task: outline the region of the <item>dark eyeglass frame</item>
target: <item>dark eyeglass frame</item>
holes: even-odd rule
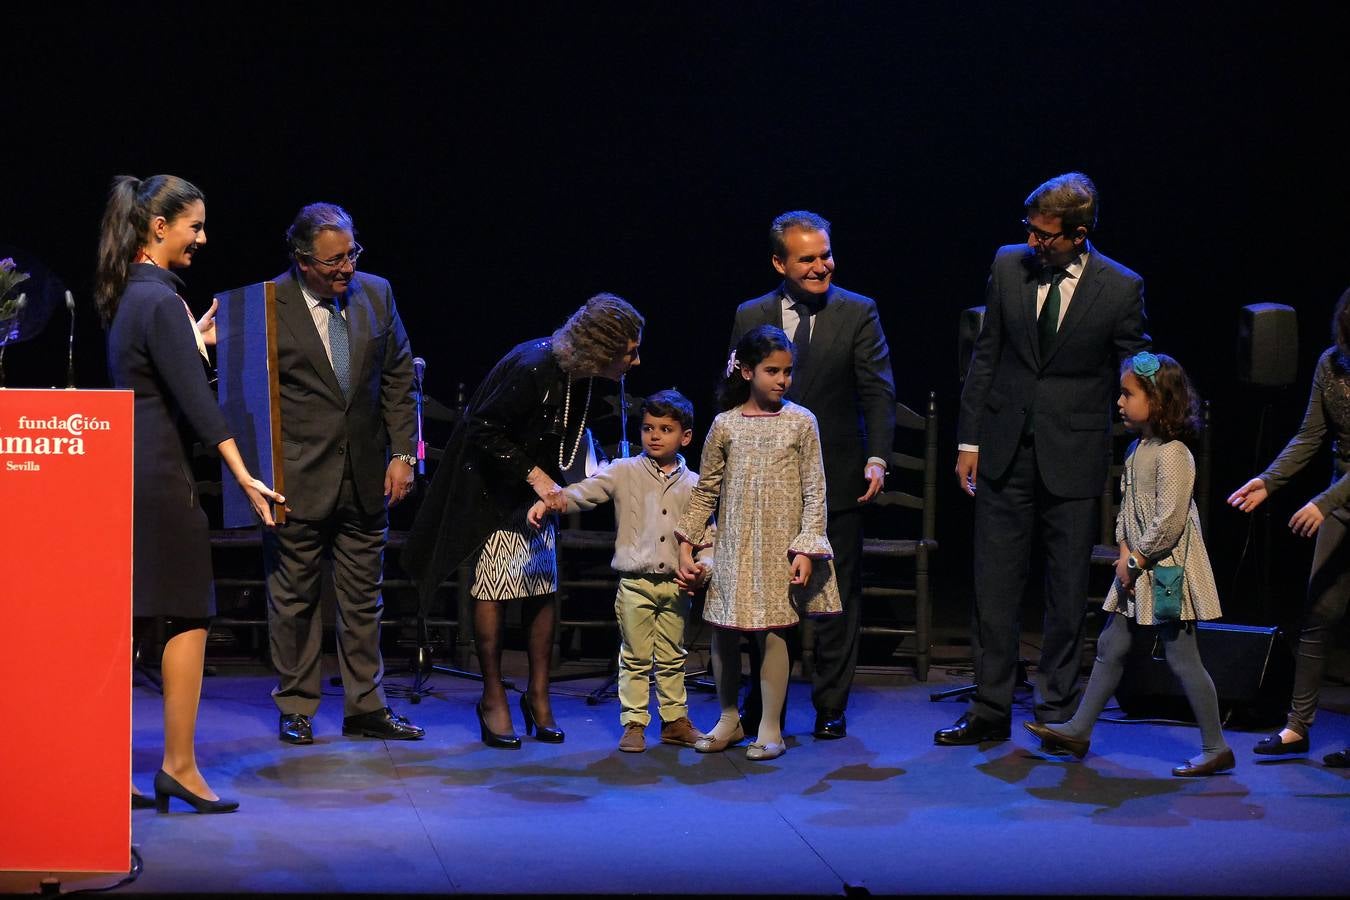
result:
[[[1021,222],[1028,236],[1034,237],[1038,244],[1043,245],[1049,244],[1058,238],[1068,236],[1067,232],[1062,231],[1054,233],[1045,232],[1030,224],[1029,219],[1023,218]]]
[[[364,249],[358,242],[353,241],[353,247],[348,253],[326,260],[317,259],[312,253],[303,253],[299,254],[310,259],[313,263],[330,268],[340,268],[345,260],[355,266]]]

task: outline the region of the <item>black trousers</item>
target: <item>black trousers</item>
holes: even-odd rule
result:
[[[318,707],[322,690],[320,666],[323,628],[320,610],[320,559],[331,554],[337,605],[337,637],[339,668],[344,690],[344,716],[351,716],[378,710],[387,705],[381,684],[384,672],[380,644],[382,565],[388,522],[386,508],[373,515],[362,510],[349,471],[344,477],[335,510],[324,520],[308,521],[291,518],[274,530],[262,530],[267,594],[270,652],[280,680],[271,695],[281,713],[313,715]]]
[[[1307,735],[1315,720],[1320,688],[1325,667],[1326,647],[1337,626],[1345,619],[1350,590],[1350,530],[1344,522],[1335,515],[1328,515],[1318,531],[1310,577],[1296,646],[1293,690],[1287,727],[1300,734]]]
[[[817,711],[840,713],[846,710],[857,663],[861,621],[862,589],[861,569],[863,537],[863,512],[860,507],[829,514],[827,522],[827,534],[834,552],[834,566],[843,610],[840,614],[814,620],[815,654],[812,695],[813,705]],[[760,655],[757,642],[750,639],[748,654],[750,662],[750,685],[744,705],[743,717],[757,725],[762,705],[759,682]],[[789,648],[794,658],[800,655],[800,641],[790,639]]]
[[[972,646],[977,690],[969,713],[987,721],[1001,722],[1010,719],[1019,656],[1021,603],[1038,537],[1045,556],[1043,644],[1035,687],[1035,716],[1038,721],[1055,723],[1070,719],[1081,695],[1078,683],[1092,547],[1098,531],[1097,509],[1098,497],[1066,498],[1051,494],[1041,479],[1033,441],[1025,437],[1006,473],[997,480],[978,475],[975,503],[974,536],[974,573],[975,603],[972,632]]]

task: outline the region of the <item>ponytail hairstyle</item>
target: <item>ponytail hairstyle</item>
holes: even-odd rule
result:
[[[1164,441],[1179,440],[1190,444],[1198,438],[1201,427],[1200,401],[1186,373],[1175,359],[1165,354],[1156,355],[1144,352],[1126,359],[1120,373],[1133,373],[1149,404],[1149,424],[1154,436]]]
[[[750,381],[742,376],[741,369],[754,370],[763,360],[776,351],[785,350],[795,358],[795,347],[782,329],[771,325],[762,325],[751,330],[742,336],[728,360],[726,372],[716,391],[716,398],[719,411],[726,411],[744,404],[750,397]]]
[[[200,189],[183,179],[172,175],[157,175],[144,180],[122,174],[113,179],[101,225],[95,274],[94,295],[96,305],[105,328],[110,325],[127,282],[130,268],[140,247],[148,240],[151,220],[161,216],[171,222],[195,201],[206,201]]]

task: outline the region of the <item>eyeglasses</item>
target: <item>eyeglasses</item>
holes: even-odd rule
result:
[[[354,241],[352,249],[348,253],[339,255],[328,259],[321,260],[316,258],[311,254],[301,254],[310,258],[312,262],[330,268],[338,268],[345,262],[350,262],[354,268],[364,249],[360,244]]]
[[[1067,235],[1062,231],[1054,233],[1046,232],[1033,226],[1025,217],[1021,222],[1029,236],[1034,238],[1038,244],[1044,245],[1052,242],[1056,239]]]

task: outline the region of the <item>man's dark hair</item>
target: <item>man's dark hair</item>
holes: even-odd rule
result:
[[[300,210],[286,233],[286,238],[288,249],[292,255],[308,256],[313,253],[315,240],[318,234],[323,230],[346,231],[355,232],[352,217],[341,207],[335,204],[320,202],[307,205]]]
[[[669,418],[678,420],[683,430],[692,430],[694,423],[694,411],[692,402],[675,389],[667,389],[655,393],[643,399],[640,412],[660,418]]]
[[[775,258],[785,261],[786,251],[785,232],[793,227],[816,231],[822,231],[829,235],[831,225],[829,221],[816,213],[804,210],[796,210],[783,213],[775,218],[771,226],[770,235],[772,253]]]
[[[1096,228],[1099,205],[1098,192],[1093,182],[1082,172],[1070,172],[1050,179],[1036,188],[1025,200],[1025,212],[1028,217],[1037,213],[1049,217],[1061,219],[1061,229],[1070,239],[1078,227],[1084,227],[1090,235]]]

